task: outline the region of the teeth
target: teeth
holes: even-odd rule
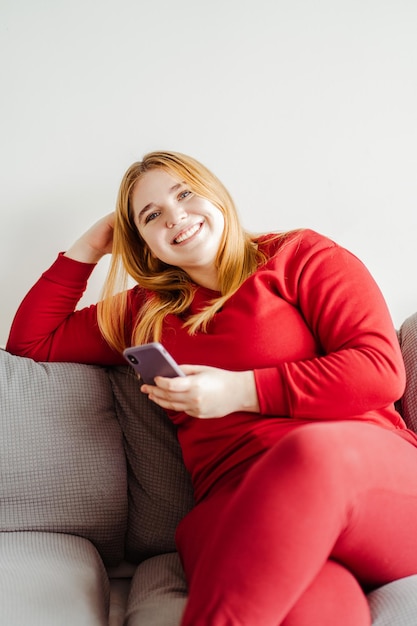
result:
[[[174,239],[174,243],[180,243],[191,237],[193,235],[199,230],[200,226],[200,224],[191,227],[187,230]]]

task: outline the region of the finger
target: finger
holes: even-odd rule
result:
[[[157,388],[153,388],[153,390],[148,394],[149,399],[157,404],[161,407],[165,409],[180,412],[187,411],[188,403],[184,397],[180,394],[165,393]]]
[[[148,396],[155,401],[159,402],[163,401],[164,402],[181,403],[185,402],[187,397],[187,393],[180,390],[175,390],[164,388],[159,385],[157,386],[147,386],[148,390],[145,389],[145,393],[148,393]]]
[[[186,391],[190,389],[190,380],[186,377],[181,377],[169,378],[160,376],[156,376],[154,380],[155,384],[157,388],[172,392],[182,392]]]
[[[155,388],[155,387],[149,384],[147,384],[143,383],[140,387],[141,392],[142,392],[147,395],[149,395]],[[140,376],[138,376],[139,380],[141,380]]]
[[[208,366],[196,365],[185,364],[181,364],[180,367],[184,373],[188,376],[190,375],[194,375],[210,369]]]
[[[165,399],[161,399],[155,398],[151,395],[148,398],[157,404],[162,408],[166,410],[170,410],[176,412],[187,412],[186,409],[186,405],[180,402],[177,402],[169,401]]]

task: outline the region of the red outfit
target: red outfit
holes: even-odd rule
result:
[[[219,419],[197,419],[184,414],[170,414],[177,427],[184,458],[193,480],[198,505],[179,527],[178,541],[191,589],[184,625],[298,625],[307,596],[303,595],[312,580],[334,581],[340,575],[343,589],[350,588],[351,575],[344,567],[324,566],[346,524],[346,494],[341,486],[348,472],[342,474],[336,490],[329,489],[329,506],[322,506],[320,512],[328,516],[330,507],[336,511],[331,524],[318,516],[323,526],[319,567],[314,556],[312,569],[305,565],[306,551],[301,550],[308,583],[300,583],[304,575],[294,566],[294,577],[289,576],[295,550],[270,562],[277,581],[288,580],[293,594],[285,591],[285,602],[272,592],[270,603],[260,594],[253,616],[250,607],[251,592],[242,600],[242,575],[253,570],[248,580],[256,580],[272,551],[273,536],[279,538],[290,491],[314,509],[320,483],[327,490],[320,467],[293,464],[297,454],[285,452],[286,446],[316,432],[329,434],[347,429],[346,449],[370,430],[381,445],[379,464],[385,463],[388,454],[404,456],[403,447],[417,472],[417,452],[406,440],[416,443],[415,435],[408,430],[392,404],[403,394],[405,377],[399,345],[384,299],[363,264],[352,254],[319,234],[306,230],[272,242],[267,236],[260,243],[270,260],[249,277],[212,320],[206,333],[189,334],[182,327],[183,319],[167,315],[161,341],[179,363],[199,364],[234,370],[254,370],[261,414],[238,412]],[[97,326],[96,306],[73,312],[94,266],[59,257],[27,295],[14,320],[7,349],[40,360],[61,360],[108,364],[125,362],[104,341]],[[377,567],[365,576],[360,567],[350,568],[363,583],[376,584],[412,570],[417,572],[417,545],[414,565],[398,563],[391,575]],[[217,293],[197,286],[190,314],[199,310]],[[322,441],[318,447],[329,462],[327,473],[336,461],[333,450],[343,459],[344,439],[330,449]],[[247,551],[248,537],[254,533],[264,544],[264,555],[259,562]],[[129,292],[133,317],[147,294],[139,286]],[[195,571],[195,554],[204,538],[210,536],[216,549],[206,551]],[[300,511],[288,520],[299,541],[309,529],[301,527]],[[318,596],[312,587],[312,604],[323,604],[321,583],[317,582]],[[414,511],[404,510],[404,515],[417,515],[417,488],[411,489]],[[213,523],[221,513],[220,501],[227,507],[220,526]],[[231,587],[231,600],[224,592],[233,578],[236,583],[235,593]],[[380,514],[387,501],[382,499],[375,504]],[[221,554],[223,575],[218,577],[217,563]],[[240,577],[236,571],[236,558],[241,559]],[[236,539],[236,529],[245,529],[240,540]],[[265,516],[261,514],[263,502],[269,502]],[[355,626],[367,623],[356,616]],[[371,530],[365,523],[363,538]],[[337,558],[346,563],[346,552]],[[280,472],[268,467],[268,459]],[[237,506],[231,509],[231,493]],[[313,480],[309,489],[302,481]],[[312,520],[312,539],[317,530]],[[240,480],[251,466],[247,479]],[[368,491],[363,503],[371,501]],[[354,596],[359,593],[353,580]],[[204,607],[213,614],[208,619]],[[362,465],[361,485],[365,484]],[[267,607],[260,616],[259,606]],[[353,606],[351,596],[345,602]]]

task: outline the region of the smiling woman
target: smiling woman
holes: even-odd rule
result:
[[[163,409],[176,428],[183,459],[193,481],[196,506],[177,526],[176,540],[189,587],[189,597],[181,626],[311,626],[370,626],[367,590],[417,572],[417,537],[397,531],[417,515],[417,440],[393,406],[404,390],[405,374],[398,339],[382,294],[364,265],[351,253],[323,235],[307,229],[253,236],[242,229],[230,194],[209,170],[188,156],[170,152],[156,152],[130,167],[122,180],[115,213],[103,218],[83,235],[47,270],[22,302],[11,329],[8,350],[37,359],[122,364],[124,347],[160,340],[186,375],[172,378],[156,376],[153,384],[143,384],[140,390]],[[77,311],[77,304],[96,262],[110,251],[112,256],[103,302]],[[133,288],[121,290],[129,276],[137,283]]]
[[[104,291],[104,300],[99,307],[99,321],[101,329],[108,342],[120,351],[131,341],[137,344],[160,339],[164,320],[167,314],[183,315],[193,300],[196,283],[212,290],[211,302],[186,320],[186,325],[193,332],[200,328],[204,329],[223,303],[266,258],[256,242],[241,226],[233,200],[221,181],[203,165],[189,156],[171,152],[154,152],[145,155],[142,161],[133,164],[126,172],[120,187],[114,223],[114,234],[111,265]],[[132,336],[128,338],[124,323],[115,324],[115,319],[123,320],[130,307],[126,291],[115,300],[114,295],[124,290],[127,283],[127,276],[132,277],[139,285],[159,295],[144,302]]]
[[[145,173],[135,184],[131,198],[131,209],[134,221],[140,235],[153,255],[168,265],[177,266],[186,272],[194,282],[215,290],[219,288],[218,272],[216,261],[224,230],[223,212],[208,200],[198,195],[186,186],[187,182],[177,182],[170,173],[157,169]]]

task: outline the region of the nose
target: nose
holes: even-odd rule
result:
[[[186,219],[187,215],[183,208],[181,206],[177,206],[169,209],[169,210],[166,216],[166,226],[169,230],[175,226],[185,219]]]

